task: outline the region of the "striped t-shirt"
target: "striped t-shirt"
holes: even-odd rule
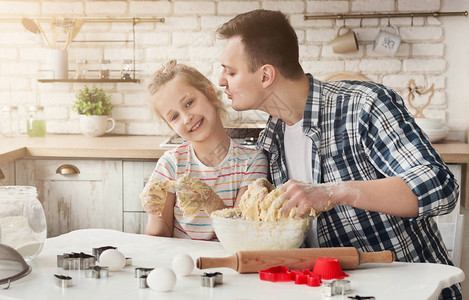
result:
[[[225,158],[215,167],[210,167],[205,165],[197,158],[191,144],[188,142],[166,152],[158,161],[152,176],[162,180],[175,180],[186,175],[198,178],[210,186],[218,195],[223,200],[227,207],[233,207],[239,188],[246,186],[258,178],[267,176],[267,160],[264,154],[257,150],[246,148],[235,143],[231,140],[228,152]],[[210,218],[203,210],[199,211],[195,216],[189,217],[184,217],[183,212],[177,205],[177,198],[174,209],[173,237],[200,240],[217,240]],[[174,188],[168,190],[173,193],[175,192]]]

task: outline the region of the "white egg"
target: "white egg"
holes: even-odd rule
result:
[[[186,276],[190,275],[194,268],[194,261],[191,256],[190,256],[186,254],[179,254],[174,257],[174,258],[172,262],[172,267],[175,273],[179,276]]]
[[[109,271],[118,271],[125,267],[126,261],[125,256],[119,251],[115,249],[109,249],[102,252],[99,257],[99,265],[102,266],[107,266],[109,269]]]
[[[176,275],[171,269],[162,267],[157,267],[148,274],[147,279],[147,283],[150,288],[157,291],[165,292],[171,290],[174,286],[176,282]]]

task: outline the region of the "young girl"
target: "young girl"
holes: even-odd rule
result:
[[[210,218],[210,213],[215,210],[236,206],[250,183],[256,179],[267,175],[267,161],[265,155],[259,151],[243,147],[235,143],[227,134],[222,123],[221,115],[225,112],[212,84],[208,79],[194,68],[171,61],[163,70],[156,71],[148,88],[152,105],[156,112],[178,135],[187,140],[184,144],[166,152],[159,160],[150,179],[141,195],[144,208],[149,214],[146,233],[152,235],[205,240],[217,240]],[[203,200],[208,203],[203,210],[196,209],[195,215],[189,216],[181,210],[182,205],[187,206],[178,200],[178,195],[183,195],[189,187],[183,184],[167,185],[161,183],[180,179],[183,177],[192,179],[196,178],[209,186],[208,190],[212,193]],[[167,197],[158,211],[148,200],[152,184],[153,189],[158,189]],[[155,180],[160,184],[154,185]]]

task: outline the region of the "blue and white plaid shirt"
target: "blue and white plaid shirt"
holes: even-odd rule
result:
[[[318,220],[318,239],[321,247],[354,247],[361,251],[372,251],[391,250],[395,252],[397,261],[452,264],[433,217],[451,212],[455,206],[459,191],[453,175],[434,149],[426,136],[416,124],[407,109],[401,97],[392,90],[376,83],[354,81],[322,82],[307,74],[310,80],[310,88],[303,116],[303,132],[312,139],[312,158],[313,182],[320,183],[357,180],[371,180],[395,176],[402,178],[409,186],[418,198],[419,213],[417,218],[403,218],[341,205],[321,214]],[[265,151],[269,160],[270,179],[277,186],[286,182],[289,178],[286,165],[284,143],[285,122],[270,116],[265,129],[259,136],[258,146]],[[280,111],[285,114],[292,113],[279,98],[273,98]],[[309,162],[297,161],[302,164]]]

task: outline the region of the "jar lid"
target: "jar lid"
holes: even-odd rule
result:
[[[109,64],[110,62],[111,61],[107,59],[103,59],[102,61],[101,59],[101,64]]]
[[[28,107],[28,111],[32,112],[42,110],[44,109],[44,107],[39,105],[31,105]]]
[[[5,106],[2,109],[2,111],[7,112],[12,111],[16,111],[18,110],[18,106],[10,106],[12,105],[8,106],[9,105]]]

